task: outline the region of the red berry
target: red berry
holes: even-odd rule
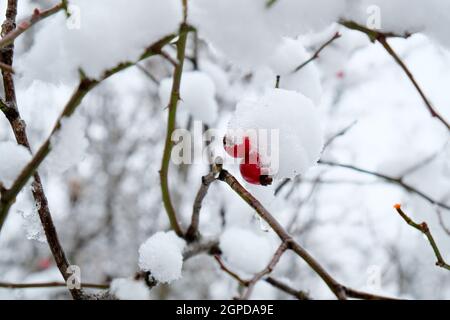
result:
[[[38,268],[42,270],[48,269],[51,265],[52,262],[51,261],[49,258],[43,258],[38,261]]]
[[[235,158],[240,158],[247,157],[250,151],[250,141],[249,137],[245,136],[242,143],[238,144],[234,144],[225,136],[223,140],[224,148],[227,153],[231,156]]]
[[[240,165],[240,170],[241,174],[245,181],[252,184],[258,185],[262,185],[264,186],[272,184],[272,179],[270,176],[263,174],[259,156],[257,153],[251,153],[243,159]]]

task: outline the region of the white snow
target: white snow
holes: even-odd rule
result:
[[[18,210],[18,211],[22,217],[23,221],[23,227],[25,230],[26,236],[28,240],[33,240],[37,241],[41,243],[45,243],[47,242],[45,234],[39,217],[38,208],[35,204],[31,210]]]
[[[143,281],[136,280],[127,278],[118,278],[111,281],[110,289],[111,293],[121,300],[150,300],[150,293],[148,288]]]
[[[31,155],[25,147],[21,146],[14,142],[8,141],[4,142],[0,142],[0,155],[1,159],[0,172],[0,182],[3,182],[4,187],[8,188],[12,185],[23,169],[31,159]]]
[[[230,227],[220,236],[220,247],[226,261],[232,268],[236,268],[246,273],[252,274],[256,273],[264,269],[270,261],[273,254],[271,243],[268,238],[243,228],[237,227]]]
[[[60,128],[51,139],[51,150],[45,164],[47,169],[57,173],[63,173],[83,160],[85,156],[87,148],[89,144],[85,134],[86,128],[86,124],[83,118],[77,115],[74,115],[69,118],[62,119]]]
[[[204,122],[210,125],[214,123],[217,118],[218,112],[218,106],[215,98],[216,88],[212,79],[205,73],[198,71],[194,71],[190,72],[184,72],[181,80],[180,91],[181,100],[178,105],[179,109],[189,113],[196,119]],[[169,103],[172,84],[173,82],[172,78],[166,78],[160,82],[159,94],[161,102],[165,107]]]
[[[305,49],[301,41],[288,38],[284,38],[282,43],[277,49],[270,62],[270,66],[274,72],[274,74],[271,78],[272,84],[276,74],[280,76],[280,83],[279,88],[290,90],[298,91],[312,100],[316,105],[320,104],[322,93],[322,89],[319,71],[314,62],[310,62],[299,70],[295,72],[296,68],[306,61],[311,58],[312,54]]]
[[[319,30],[336,21],[345,8],[345,0],[321,0],[312,2],[305,0],[284,0],[278,1],[271,8],[267,8],[265,0],[247,0],[244,7],[241,0],[192,0],[191,5],[191,12],[190,17],[193,24],[197,26],[200,35],[231,60],[240,66],[251,68],[264,65],[273,53],[273,49],[281,42],[283,36],[296,36],[302,33]]]
[[[182,269],[183,259],[182,253],[185,245],[185,241],[177,236],[173,231],[168,232],[158,232],[145,241],[139,248],[139,266],[144,271],[150,271],[152,276],[158,281],[164,283],[169,283],[180,278]]]
[[[77,69],[82,68],[90,77],[98,77],[105,69],[113,67],[119,63],[125,61],[136,60],[145,48],[165,36],[177,31],[178,25],[182,18],[181,0],[136,0],[132,1],[122,0],[71,0],[70,5],[75,8],[73,21],[68,23],[64,14],[59,12],[57,16],[47,19],[35,36],[33,45],[28,53],[17,63],[17,67],[30,79],[40,79],[52,82],[69,81],[78,77]]]
[[[448,1],[434,0],[429,0],[425,1],[419,0],[365,0],[361,1],[356,1],[352,2],[346,15],[347,17],[365,25],[368,22],[372,22],[373,17],[379,17],[380,30],[394,32],[399,34],[421,32],[443,44],[441,45],[449,46],[450,42],[447,31],[449,24],[450,3]]]
[[[270,130],[274,130],[279,133],[278,146],[275,139],[267,138],[267,145],[260,143],[264,138],[263,134],[258,136],[258,143],[250,134],[251,144],[251,149],[256,147],[264,162],[269,164],[270,172],[277,178],[292,178],[297,175],[303,174],[318,161],[324,144],[322,123],[319,111],[310,99],[299,93],[282,89],[270,89],[261,97],[254,99],[245,99],[237,104],[235,113],[229,124],[229,132],[236,129],[249,130],[269,130],[268,134],[270,138]]]

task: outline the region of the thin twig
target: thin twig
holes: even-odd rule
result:
[[[36,171],[39,166],[51,151],[51,139],[59,130],[61,126],[61,122],[65,117],[70,117],[81,103],[86,95],[99,84],[113,75],[125,69],[135,65],[138,62],[152,56],[160,53],[161,48],[172,41],[175,35],[170,35],[163,38],[147,48],[140,58],[135,62],[124,62],[109,70],[105,71],[103,75],[98,79],[89,79],[83,75],[78,86],[65,106],[57,121],[51,133],[35,154],[29,163],[25,167],[9,189],[2,193],[0,200],[0,230],[12,204],[13,204],[17,195],[23,188]],[[8,111],[7,115],[17,113],[17,109],[12,112]],[[22,121],[19,121],[19,125],[23,127]]]
[[[356,125],[357,121],[357,119],[350,124],[334,134],[329,138],[328,139],[325,144],[323,149],[325,150],[328,146],[332,144],[336,139],[342,136],[343,136]]]
[[[380,43],[389,54],[402,69],[412,83],[424,102],[431,116],[437,118],[440,122],[446,126],[447,130],[450,130],[450,125],[434,108],[431,102],[427,97],[422,89],[409,69],[399,56],[388,43],[387,38],[395,36],[400,36],[395,34],[379,32],[379,31],[367,28],[352,21],[341,21],[340,23],[350,29],[359,31],[365,33],[369,37],[372,42],[376,41]],[[401,37],[407,38],[411,34],[407,33]]]
[[[338,32],[336,32],[331,38],[318,48],[312,56],[307,60],[295,68],[292,73],[296,73],[297,72],[313,61],[319,58],[320,54],[323,50],[337,39],[341,37],[341,34]]]
[[[67,284],[63,282],[53,282],[31,283],[18,283],[4,282],[0,282],[0,288],[17,289],[39,288],[62,287],[67,287]],[[81,284],[82,289],[83,288],[104,289],[108,289],[110,285],[102,284],[85,283]]]
[[[27,19],[19,23],[17,27],[14,31],[10,32],[6,35],[0,40],[0,48],[3,48],[11,44],[23,33],[29,29],[34,25],[40,21],[46,18],[55,14],[65,8],[63,3],[59,3],[51,8],[41,11],[39,9],[35,9],[32,15]]]
[[[418,223],[414,222],[401,208],[401,204],[396,204],[394,207],[399,214],[407,224],[421,232],[426,236],[432,248],[437,259],[436,265],[440,267],[445,269],[450,270],[450,265],[446,263],[436,243],[426,222]]]
[[[283,242],[289,243],[289,248],[304,260],[309,266],[325,283],[335,295],[339,299],[345,299],[352,296],[347,294],[348,290],[352,291],[335,280],[301,245],[293,239],[290,235],[271,214],[263,205],[240,184],[235,177],[231,175],[228,171],[222,170],[219,175],[218,179],[228,184],[232,190],[233,190],[249,205],[254,209],[263,220],[267,223]],[[367,294],[373,296],[375,295]]]
[[[242,294],[241,299],[246,300],[249,298],[254,288],[258,281],[262,279],[265,276],[271,273],[289,246],[289,243],[285,242],[282,242],[282,243],[276,251],[271,260],[265,269],[258,273],[249,281],[248,280],[247,290]]]
[[[264,280],[273,286],[278,289],[294,297],[299,300],[309,300],[311,299],[307,293],[292,288],[279,280],[272,277],[268,277]]]
[[[249,282],[250,281],[242,279],[239,275],[227,267],[223,261],[220,255],[214,255],[215,260],[217,261],[221,269],[222,270],[233,278],[240,284],[244,286],[247,286]]]
[[[69,268],[70,264],[66,256],[58,237],[49,208],[47,199],[40,176],[34,169],[27,177],[27,182],[33,175],[32,193],[40,220],[51,252],[62,276],[67,281],[71,275]],[[11,73],[2,71],[5,96],[5,102],[2,101],[2,105],[1,110],[5,115],[9,122],[18,144],[24,146],[31,154],[31,149],[28,138],[25,121],[21,117],[17,104],[14,79]],[[9,35],[16,33],[17,0],[8,0],[6,19],[2,26],[2,31],[3,39],[8,39]],[[0,201],[0,231],[6,218],[8,211],[15,200],[16,196],[25,185],[26,180],[19,189],[8,189],[2,191]],[[14,52],[14,44],[12,40],[7,46],[1,47],[1,60],[9,66],[13,66]],[[84,295],[82,291],[76,288],[69,290],[74,299],[83,299]]]
[[[215,181],[216,172],[213,171],[206,175],[202,177],[202,182],[195,199],[193,207],[193,211],[190,225],[187,231],[185,236],[186,240],[192,242],[198,238],[198,231],[200,219],[200,212],[202,205],[203,200],[208,192],[210,184]]]
[[[382,179],[386,181],[400,186],[409,192],[413,193],[421,197],[429,202],[434,205],[437,205],[450,211],[450,206],[440,201],[435,200],[426,194],[410,185],[404,182],[402,178],[393,177],[377,172],[360,168],[352,165],[338,163],[324,160],[320,160],[319,164],[335,167],[339,167],[349,169],[358,172],[374,176]]]

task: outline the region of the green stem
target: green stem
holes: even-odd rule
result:
[[[186,45],[189,28],[187,24],[183,23],[180,28],[179,38],[177,44],[177,55],[178,63],[175,68],[173,77],[173,81],[170,99],[168,106],[168,120],[165,144],[163,154],[161,168],[159,172],[160,176],[161,184],[162,200],[172,228],[176,233],[178,235],[182,237],[183,233],[177,219],[175,210],[170,195],[168,179],[168,174],[172,149],[173,145],[172,138],[172,134],[175,129],[176,123],[176,115],[178,102],[180,99],[180,90],[182,74],[185,57]]]

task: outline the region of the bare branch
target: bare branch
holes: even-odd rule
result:
[[[268,277],[264,280],[273,286],[278,289],[294,297],[299,300],[310,300],[310,298],[308,294],[302,291],[298,291],[298,290],[292,288],[286,284],[272,277]]]
[[[222,170],[219,175],[218,179],[225,182],[249,205],[254,209],[255,209],[259,216],[267,223],[283,242],[289,243],[289,248],[304,260],[309,266],[325,283],[335,295],[339,299],[345,299],[352,296],[347,294],[347,292],[353,292],[352,290],[342,285],[329,274],[300,244],[293,239],[290,235],[257,199],[250,194],[228,171]]]
[[[61,2],[53,7],[42,11],[36,8],[31,16],[27,19],[19,23],[17,28],[13,31],[4,36],[0,41],[0,48],[3,48],[7,46],[12,44],[15,40],[17,38],[23,33],[29,29],[34,25],[40,21],[50,16],[51,16],[64,9],[64,4]]]
[[[337,39],[341,37],[341,34],[338,32],[336,32],[331,38],[318,48],[312,56],[307,60],[295,68],[292,73],[296,73],[297,72],[313,61],[319,58],[320,53],[328,46],[332,43]]]
[[[398,178],[389,176],[381,173],[360,168],[355,166],[346,164],[342,164],[330,161],[320,160],[319,164],[336,167],[339,167],[349,169],[358,172],[374,176],[382,179],[386,181],[400,186],[409,192],[413,193],[421,197],[432,204],[437,205],[450,211],[450,206],[442,202],[436,200],[432,198],[426,194],[410,185],[405,183],[402,178]]]
[[[289,245],[287,242],[283,242],[276,251],[273,257],[265,269],[258,273],[249,281],[248,282],[247,289],[243,294],[241,298],[241,299],[246,300],[249,298],[257,282],[263,278],[265,276],[271,273],[279,261],[286,250],[288,249]]]
[[[57,265],[59,270],[66,281],[70,278],[70,274],[68,269],[70,265],[67,259],[58,237],[49,208],[47,198],[39,174],[34,170],[28,174],[27,180],[33,175],[32,193],[41,223],[43,227],[49,247]],[[5,95],[5,101],[1,103],[1,110],[5,115],[9,122],[15,136],[17,143],[27,148],[31,154],[31,150],[27,135],[25,123],[21,117],[17,105],[14,79],[11,73],[3,70],[2,72]],[[16,196],[25,185],[26,181],[24,181],[20,189],[3,189],[1,193],[0,204],[0,231],[5,220],[10,207],[14,203]],[[17,0],[8,0],[6,19],[2,26],[2,35],[6,38],[16,30]],[[10,44],[1,48],[1,60],[8,65],[12,67],[14,56],[14,45],[11,41]],[[74,288],[69,290],[74,299],[82,299],[84,295],[81,290]]]
[[[202,205],[203,200],[208,192],[210,184],[215,181],[216,172],[213,171],[206,175],[202,177],[202,183],[199,189],[194,202],[191,223],[186,233],[185,237],[187,241],[195,241],[198,237],[198,230],[200,219],[200,212]]]
[[[450,125],[434,108],[431,102],[427,97],[409,69],[399,56],[387,42],[387,38],[392,37],[401,37],[406,38],[410,36],[409,32],[402,36],[391,33],[385,33],[370,29],[366,27],[360,25],[352,21],[341,21],[340,23],[350,29],[359,31],[365,33],[369,37],[372,42],[376,41],[380,43],[384,48],[392,57],[398,65],[402,68],[404,72],[412,83],[424,102],[431,116],[436,118],[442,123],[446,126],[447,130],[450,130]]]
[[[17,289],[26,289],[39,288],[62,287],[67,287],[67,284],[63,282],[53,282],[31,283],[18,283],[4,282],[0,282],[0,288]],[[102,284],[85,283],[81,284],[82,289],[83,288],[104,289],[108,289],[110,285]]]
[[[427,238],[432,248],[437,259],[436,265],[440,267],[445,269],[450,270],[450,265],[446,263],[436,243],[426,222],[418,223],[414,222],[401,208],[401,204],[397,204],[393,206],[399,214],[406,223],[412,227],[423,233]]]
[[[11,187],[3,193],[0,199],[0,230],[11,206],[14,202],[17,195],[23,188],[36,171],[43,161],[51,151],[51,139],[61,127],[61,121],[66,117],[70,117],[81,103],[86,95],[99,84],[113,75],[149,57],[160,53],[162,47],[171,42],[176,35],[170,35],[163,38],[146,49],[137,62],[124,62],[109,70],[105,71],[102,77],[98,79],[90,79],[83,76],[78,86],[67,103],[53,128],[52,132],[34,155],[31,161],[27,164]],[[22,128],[24,133],[24,126],[22,121],[17,120],[17,128]],[[11,117],[12,112],[8,111],[6,115]],[[17,114],[17,110],[14,112]]]

